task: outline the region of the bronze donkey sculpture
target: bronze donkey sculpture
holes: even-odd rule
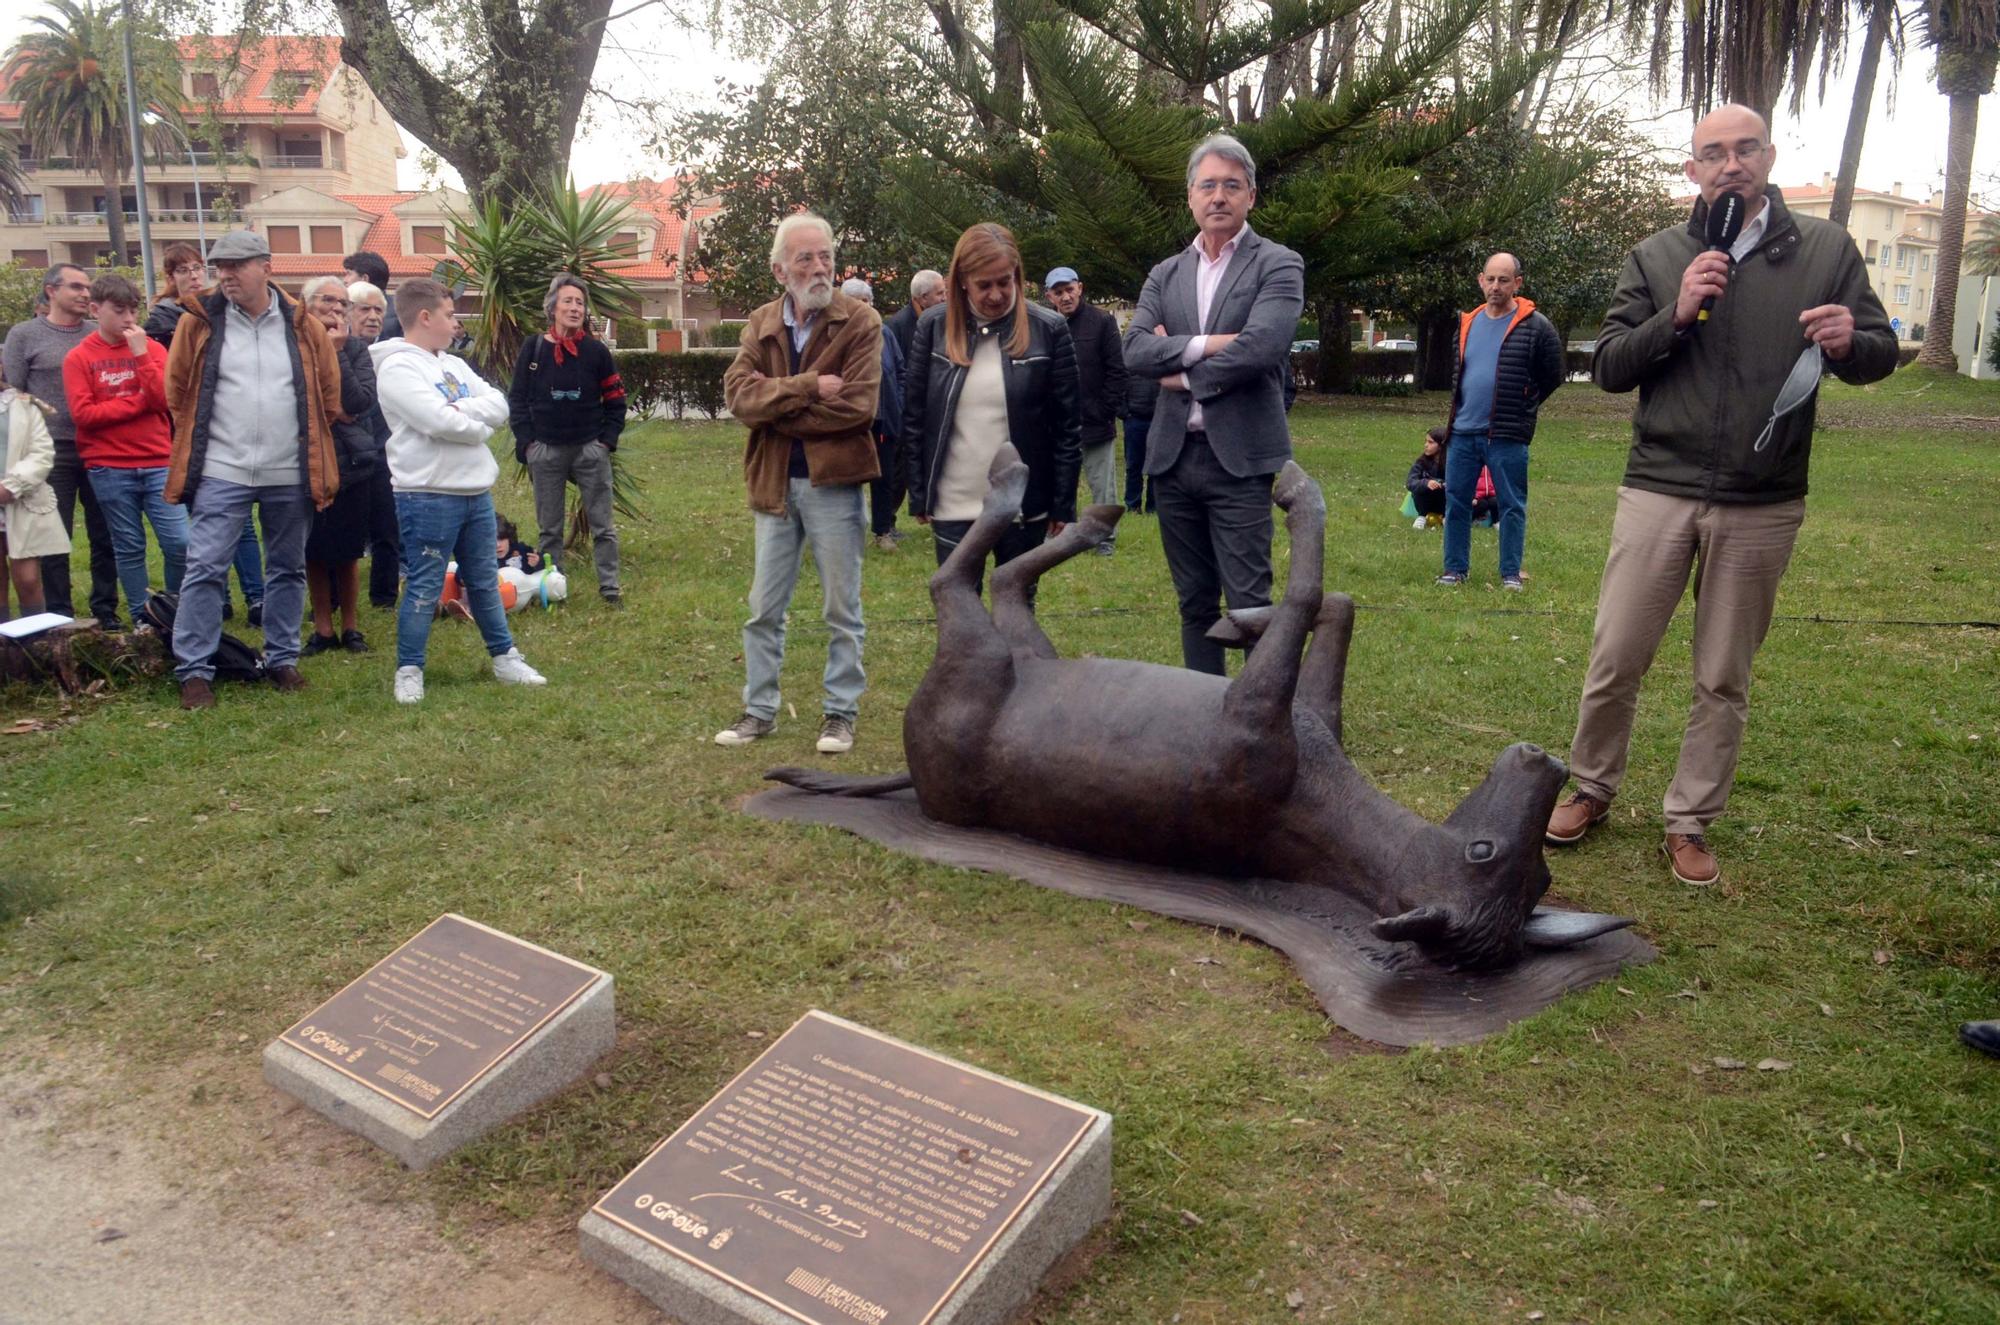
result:
[[[1441,825],[1425,820],[1375,788],[1346,756],[1341,741],[1341,697],[1355,607],[1349,596],[1322,592],[1325,503],[1316,482],[1289,462],[1273,484],[1292,545],[1288,583],[1281,603],[1224,617],[1210,636],[1252,648],[1235,680],[1157,664],[1101,658],[1061,659],[1035,619],[1029,591],[1043,573],[1102,542],[1124,511],[1118,505],[1094,506],[1060,535],[993,571],[990,613],[977,588],[984,559],[1019,512],[1028,472],[1012,449],[1002,447],[981,516],[930,582],[938,629],[937,654],[905,711],[906,774],[851,778],[803,768],[772,769],[766,777],[815,792],[871,797],[913,786],[924,816],[946,824],[1000,830],[1074,850],[1237,878],[1285,880],[1337,890],[1371,907],[1378,939],[1412,941],[1436,962],[1463,969],[1501,968],[1521,958],[1526,945],[1565,946],[1630,923],[1616,918],[1536,909],[1551,879],[1542,853],[1543,829],[1567,771],[1562,763],[1530,743],[1507,747],[1484,780]]]

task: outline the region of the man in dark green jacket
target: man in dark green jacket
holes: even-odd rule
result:
[[[1768,180],[1775,152],[1765,120],[1747,107],[1723,106],[1699,121],[1685,170],[1701,194],[1688,224],[1654,234],[1629,254],[1595,351],[1592,376],[1609,392],[1639,391],[1633,442],[1618,502],[1570,763],[1578,790],[1553,813],[1546,835],[1553,844],[1573,844],[1604,819],[1624,774],[1638,690],[1693,570],[1696,590],[1693,644],[1694,697],[1673,782],[1664,797],[1665,851],[1676,879],[1695,886],[1718,882],[1721,871],[1704,833],[1726,806],[1745,726],[1751,662],[1765,634],[1803,515],[1814,414],[1811,398],[1779,415],[1780,395],[1804,354],[1810,379],[1815,349],[1829,371],[1855,385],[1880,380],[1896,367],[1897,342],[1851,238],[1831,222],[1792,215]],[[1746,222],[1728,254],[1705,248],[1707,211],[1728,192],[1744,199]]]

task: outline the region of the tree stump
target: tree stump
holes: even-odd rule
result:
[[[24,640],[0,639],[0,679],[36,685],[53,684],[66,694],[78,694],[95,680],[155,678],[170,674],[174,662],[167,641],[154,632],[104,632],[94,620],[85,619],[51,629]]]

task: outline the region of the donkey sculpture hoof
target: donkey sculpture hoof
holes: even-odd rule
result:
[[[1239,648],[1251,646],[1262,636],[1272,620],[1276,609],[1274,605],[1230,610],[1208,629],[1205,637],[1226,647]]]
[[[1019,514],[1024,500],[1030,473],[1028,466],[1020,460],[1018,453],[1009,445],[1003,444],[995,456],[989,471],[989,490],[983,502],[983,511],[991,513],[1001,513],[1010,517]]]
[[[1274,482],[1272,498],[1275,505],[1289,513],[1324,513],[1324,497],[1317,483],[1295,461],[1287,461]]]

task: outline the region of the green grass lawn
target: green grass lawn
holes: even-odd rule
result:
[[[627,438],[650,518],[624,528],[626,612],[608,612],[584,584],[563,609],[514,617],[522,649],[552,684],[533,694],[494,685],[471,627],[440,625],[421,709],[391,702],[392,617],[366,613],[375,654],[308,659],[304,695],[225,688],[213,713],[183,715],[165,681],[64,707],[46,694],[0,690],[0,716],[74,720],[0,740],[0,1052],[45,1058],[56,1037],[117,1054],[132,1090],[157,1093],[163,1131],[194,1136],[257,1091],[260,1045],[440,911],[455,909],[615,972],[622,1028],[608,1089],[580,1086],[402,1188],[454,1220],[568,1222],[807,1007],[820,1007],[1116,1114],[1116,1214],[1085,1274],[1038,1318],[1068,1324],[1312,1320],[1991,1321],[2000,1316],[2000,1067],[1957,1046],[1955,1023],[2000,1011],[2000,631],[1950,623],[2000,619],[2000,389],[1908,373],[1867,391],[1828,387],[1806,523],[1756,675],[1752,721],[1730,813],[1712,832],[1726,882],[1706,891],[1675,885],[1659,857],[1658,801],[1670,776],[1689,689],[1685,617],[1676,622],[1643,695],[1628,785],[1607,829],[1551,864],[1568,903],[1637,916],[1663,956],[1471,1049],[1377,1053],[1331,1026],[1280,956],[1225,934],[900,857],[842,833],[757,822],[736,809],[769,764],[810,762],[825,637],[810,573],[796,598],[779,733],[743,752],[708,743],[738,712],[751,541],[734,426],[649,424]],[[1351,754],[1392,796],[1441,818],[1512,739],[1568,748],[1627,433],[1627,403],[1574,384],[1554,400],[1534,448],[1526,594],[1498,591],[1491,531],[1475,534],[1472,584],[1436,590],[1440,540],[1397,519],[1401,478],[1440,399],[1301,405],[1298,456],[1328,492],[1328,580],[1361,603],[1346,699]],[[1112,559],[1082,558],[1043,582],[1042,616],[1061,649],[1176,661],[1174,601],[1153,522],[1131,520]],[[899,768],[901,707],[930,658],[928,538],[916,532],[898,554],[867,554],[868,693],[850,770]],[[1785,1071],[1723,1070],[1714,1059],[1788,1061]],[[530,501],[502,483],[501,509],[522,519]]]

